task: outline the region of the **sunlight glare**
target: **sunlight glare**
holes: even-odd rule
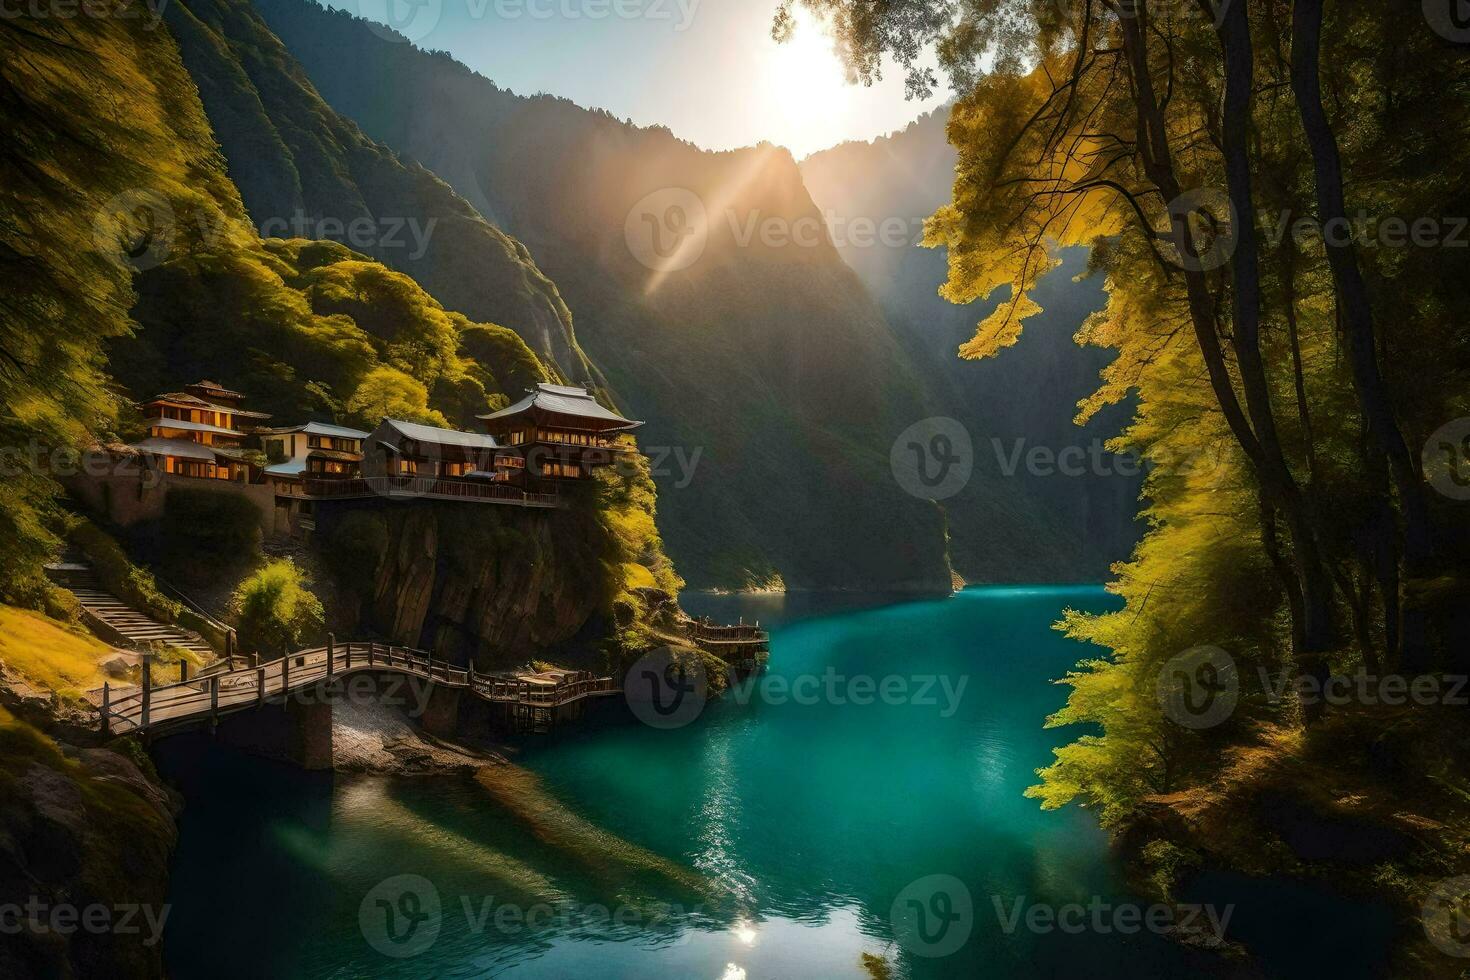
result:
[[[842,64],[820,22],[798,8],[794,35],[784,43],[768,42],[760,74],[766,91],[763,104],[778,108],[779,116],[767,121],[770,141],[790,147],[798,157],[814,149],[840,141],[844,122],[854,108],[860,87],[848,85]]]

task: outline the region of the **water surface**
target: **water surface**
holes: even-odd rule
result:
[[[200,739],[163,744],[162,765],[189,795],[176,863],[166,952],[174,976],[424,976],[776,978],[863,977],[862,952],[885,958],[900,977],[1183,976],[1199,964],[1158,935],[1008,929],[1004,919],[1017,905],[1130,901],[1093,817],[1077,807],[1047,813],[1021,795],[1054,746],[1079,734],[1041,728],[1066,693],[1054,683],[1085,651],[1050,628],[1065,607],[1111,609],[1115,599],[1090,587],[973,588],[946,600],[897,602],[891,597],[688,596],[690,611],[773,626],[770,675],[778,686],[804,676],[825,678],[817,704],[782,697],[713,703],[694,724],[672,732],[631,725],[578,734],[525,752],[519,769],[491,780],[331,778],[229,753]],[[972,915],[965,943],[941,958],[896,942],[891,912],[904,889],[929,875],[950,875],[966,884]],[[437,936],[401,960],[379,952],[408,950],[382,937],[388,915],[406,936],[411,917],[437,904]],[[850,685],[853,678],[901,678],[910,696],[892,703]],[[425,882],[430,891],[400,905],[402,882]],[[374,905],[376,885],[402,875],[383,906]]]

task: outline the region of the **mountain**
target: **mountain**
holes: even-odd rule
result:
[[[474,320],[501,324],[514,330],[566,380],[599,386],[602,382],[578,344],[569,310],[551,281],[537,266],[524,246],[488,222],[433,173],[399,160],[390,149],[371,140],[321,100],[299,66],[248,4],[229,0],[194,0],[167,5],[163,13],[228,163],[227,172],[240,191],[251,220],[263,237],[334,239],[413,277],[445,306]]]
[[[662,528],[671,554],[692,586],[742,586],[780,580],[791,588],[947,589],[947,530],[955,524],[955,510],[909,494],[895,479],[888,456],[899,433],[938,412],[920,368],[894,335],[864,285],[837,253],[789,152],[766,144],[718,154],[701,150],[661,128],[641,128],[555,97],[517,97],[440,53],[423,52],[380,26],[297,0],[260,0],[255,7],[300,63],[321,98],[375,139],[442,178],[480,213],[525,244],[578,316],[578,336],[627,408],[648,422],[639,441],[654,458]],[[1052,578],[1065,572],[1055,557],[1064,549],[1044,510],[1008,480],[976,480],[967,501],[985,527],[971,571],[995,579]]]
[[[1111,562],[1127,557],[1140,531],[1134,520],[1141,481],[1133,461],[1105,454],[1100,445],[1122,428],[1132,406],[1117,406],[1079,428],[1072,421],[1074,405],[1097,387],[1099,370],[1112,358],[1111,352],[1078,347],[1072,336],[1084,319],[1106,301],[1099,279],[1078,279],[1086,271],[1086,249],[1069,249],[1061,266],[1044,278],[1033,296],[1046,312],[1029,319],[1021,342],[984,362],[958,358],[957,349],[1004,297],[958,307],[937,294],[947,275],[945,250],[919,247],[923,219],[948,201],[957,156],[946,138],[947,108],[924,115],[901,131],[867,142],[849,142],[807,157],[800,166],[804,182],[834,231],[840,253],[879,303],[898,340],[931,382],[933,394],[971,433],[981,479],[1011,481],[1048,514],[1048,520],[1063,537],[1064,562],[1071,579],[1100,579]],[[962,573],[983,564],[986,516],[962,494],[950,508],[955,564]],[[1068,452],[1066,471],[1048,458]],[[1039,448],[1038,465],[1027,466],[1026,456]]]

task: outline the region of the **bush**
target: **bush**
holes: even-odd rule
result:
[[[235,591],[232,602],[232,612],[243,650],[259,652],[267,658],[276,658],[286,651],[293,651],[321,640],[325,628],[323,605],[309,589],[305,576],[292,560],[288,558],[271,561],[245,579]]]

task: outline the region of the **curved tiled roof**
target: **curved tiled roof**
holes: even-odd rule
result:
[[[617,428],[634,428],[643,422],[629,420],[604,407],[584,388],[543,383],[538,383],[534,389],[528,389],[528,396],[500,411],[476,416],[485,421],[511,417],[533,409],[555,414],[585,418],[591,420],[617,423]]]

